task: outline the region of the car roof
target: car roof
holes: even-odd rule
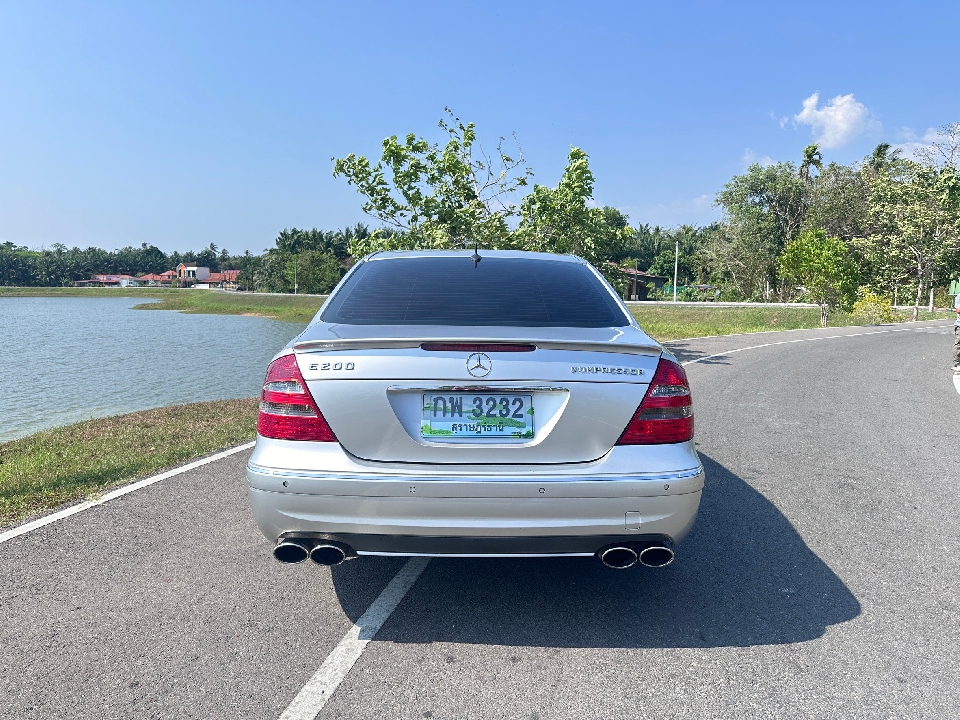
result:
[[[586,262],[581,258],[574,255],[511,250],[499,250],[477,249],[476,252],[483,258],[510,258],[567,262],[583,264]],[[463,250],[420,250],[386,251],[376,252],[365,257],[363,261],[375,261],[389,259],[421,258],[430,257],[459,257],[470,258],[475,251],[471,249]]]

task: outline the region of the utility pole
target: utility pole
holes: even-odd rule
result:
[[[298,255],[294,255],[295,269],[294,292],[295,296],[298,291],[297,275],[298,267]]]
[[[677,239],[675,249],[675,267],[673,287],[673,302],[677,302],[677,293],[678,271],[679,245],[679,241]]]
[[[638,300],[637,289],[638,275],[637,277],[638,269],[638,261],[639,260],[635,259],[635,273],[634,277],[632,299],[634,300]]]

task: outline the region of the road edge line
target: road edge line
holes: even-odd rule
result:
[[[348,631],[282,713],[279,720],[314,720],[361,656],[367,646],[418,579],[430,561],[430,557],[412,557],[397,573],[370,606]]]
[[[108,492],[96,499],[83,502],[0,533],[0,544],[21,536],[40,528],[118,498],[142,488],[177,475],[181,474],[254,447],[255,441],[248,442],[147,478],[132,483]]]

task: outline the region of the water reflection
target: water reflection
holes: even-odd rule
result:
[[[186,314],[169,311],[138,311],[130,308],[143,301],[135,298],[0,298],[0,442],[47,428],[88,419],[165,405],[257,395],[268,360],[305,326],[256,317]]]

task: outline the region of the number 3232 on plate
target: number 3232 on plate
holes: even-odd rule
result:
[[[534,435],[534,413],[532,395],[498,394],[436,394],[423,394],[421,429],[421,435],[426,438],[461,437],[498,437],[532,439]]]

